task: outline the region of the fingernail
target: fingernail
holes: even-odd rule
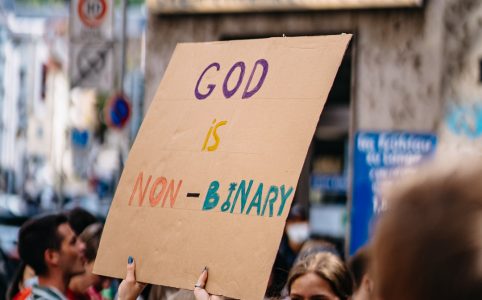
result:
[[[205,266],[203,270],[203,272],[208,270],[207,266]]]
[[[133,258],[134,257],[130,256],[128,258],[128,264],[132,264],[133,262]]]

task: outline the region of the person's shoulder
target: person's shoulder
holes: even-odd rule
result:
[[[28,299],[32,292],[32,288],[28,287],[30,288],[25,288],[19,291],[13,298],[13,300],[24,300]]]
[[[34,285],[30,294],[27,299],[30,300],[67,300],[67,299],[61,292],[56,289],[51,287]]]

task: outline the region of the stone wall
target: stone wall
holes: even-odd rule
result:
[[[460,152],[471,152],[480,155],[482,147],[482,85],[481,81],[482,39],[482,1],[476,0],[452,0],[447,3],[443,18],[443,24],[444,34],[443,38],[444,44],[442,71],[442,88],[441,92],[444,103],[444,114],[439,123],[439,134],[441,146],[445,150]]]
[[[444,112],[442,92],[442,73],[445,68],[443,56],[445,6],[449,0],[426,1],[425,7],[412,9],[332,11],[296,13],[243,14],[199,15],[167,16],[150,15],[148,19],[146,75],[146,103],[150,103],[177,42],[198,42],[232,38],[307,35],[349,32],[355,34],[353,42],[355,52],[352,106],[353,112],[352,129],[433,131],[437,129]]]

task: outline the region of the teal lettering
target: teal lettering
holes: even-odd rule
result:
[[[274,208],[274,204],[278,196],[278,188],[279,187],[271,185],[269,190],[266,196],[262,211],[261,215],[264,216],[267,205],[269,202],[269,217],[272,217],[273,215]]]
[[[245,205],[246,205],[247,199],[248,196],[253,183],[253,180],[250,180],[247,190],[245,186],[246,184],[245,180],[242,180],[239,185],[236,195],[233,201],[233,206],[232,204],[230,212],[233,213],[238,197],[241,193],[241,215],[244,211]]]
[[[260,215],[261,205],[262,194],[263,188],[263,183],[260,183],[256,192],[250,204],[246,213],[248,215],[253,207],[254,207],[258,208],[256,210],[258,216]]]
[[[217,192],[219,188],[219,182],[217,181],[212,181],[210,185],[207,193],[205,199],[203,206],[203,210],[208,210],[212,209],[217,206],[217,205],[219,201],[219,196]]]
[[[281,202],[279,210],[277,216],[281,216],[284,208],[285,206],[286,201],[289,197],[293,191],[293,187],[290,187],[288,191],[285,194],[285,187],[283,184],[280,188],[281,194]]]
[[[224,212],[226,212],[230,207],[230,199],[233,192],[236,188],[237,183],[231,183],[230,185],[229,192],[228,196],[226,200],[221,207],[221,211]]]

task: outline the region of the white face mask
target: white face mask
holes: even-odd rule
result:
[[[295,223],[287,225],[287,229],[286,227],[288,237],[290,241],[295,243],[300,244],[307,240],[309,236],[309,227],[308,223],[304,222],[302,223]]]

